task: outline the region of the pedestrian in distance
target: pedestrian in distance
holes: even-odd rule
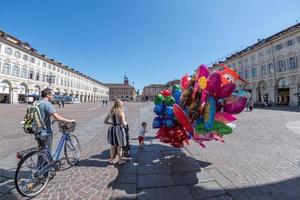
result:
[[[103,99],[102,103],[103,107],[105,105],[105,101]]]
[[[144,143],[145,133],[148,132],[147,128],[147,124],[146,122],[142,122],[141,125],[141,127],[139,131],[139,137],[138,135],[139,144],[140,148],[143,148],[145,144]]]
[[[58,102],[59,108],[61,108],[62,103],[60,99]]]
[[[250,107],[249,112],[250,112],[254,111],[253,110],[254,105],[252,100],[250,100],[250,105],[249,109]]]
[[[126,137],[126,133],[125,128],[127,124],[125,120],[125,114],[123,110],[123,103],[121,100],[117,99],[114,103],[110,111],[107,115],[104,121],[105,124],[107,124],[111,125],[108,130],[107,137],[108,142],[111,146],[110,151],[110,156],[109,163],[112,164],[116,153],[118,156],[118,164],[124,164],[126,161],[123,160],[122,155],[121,148],[127,146]]]
[[[65,102],[64,98],[63,97],[61,102],[62,104],[62,108],[64,108]]]

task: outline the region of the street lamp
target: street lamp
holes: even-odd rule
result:
[[[55,77],[55,76],[50,73],[51,74],[47,75],[46,76],[47,83],[50,85],[47,87],[51,88],[51,84],[54,83]]]
[[[94,104],[95,102],[95,93],[97,92],[97,88],[95,87],[93,88],[94,96]]]

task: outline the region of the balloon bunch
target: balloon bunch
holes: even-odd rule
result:
[[[239,92],[234,92],[236,88],[235,82],[239,80],[245,83],[235,71],[222,64],[223,69],[214,72],[209,70],[205,65],[200,65],[193,76],[185,75],[181,80],[181,87],[177,85],[173,86],[172,91],[164,90],[155,97],[155,106],[154,111],[157,115],[153,121],[153,128],[158,128],[157,137],[163,142],[169,143],[176,147],[183,147],[184,142],[188,143],[188,139],[192,139],[204,147],[203,142],[207,141],[218,140],[224,142],[223,135],[231,134],[235,125],[231,123],[236,120],[235,114],[242,112],[246,106],[248,93],[243,91]]]

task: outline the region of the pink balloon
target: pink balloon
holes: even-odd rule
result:
[[[247,98],[242,96],[230,96],[229,98],[225,100],[224,107],[224,111],[230,114],[237,114],[243,111],[245,107],[247,102]]]
[[[236,86],[234,83],[229,83],[224,85],[223,85],[219,90],[216,96],[217,98],[222,99],[227,97],[231,95],[234,90]]]
[[[206,79],[209,75],[209,71],[207,67],[203,64],[201,64],[197,70],[197,74],[196,78],[198,79],[202,76],[204,76]]]
[[[208,78],[208,81],[206,89],[210,94],[216,94],[219,90],[221,86],[221,77],[219,73],[215,73],[211,74]]]

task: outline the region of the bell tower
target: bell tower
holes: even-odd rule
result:
[[[124,79],[124,83],[125,85],[129,85],[129,80],[127,76],[125,74]]]

